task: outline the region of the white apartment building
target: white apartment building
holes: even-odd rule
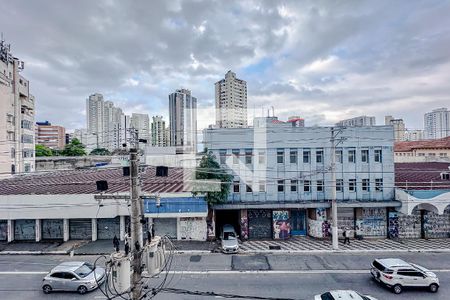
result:
[[[169,95],[169,115],[170,137],[170,145],[177,147],[179,153],[197,153],[197,98],[193,97],[190,90],[184,89],[180,89]]]
[[[293,236],[307,234],[317,237],[325,237],[328,233],[325,229],[330,223],[331,175],[331,127],[306,127],[294,126],[290,123],[280,123],[275,116],[265,118],[255,118],[253,128],[208,128],[203,131],[205,147],[213,152],[221,166],[227,170],[234,177],[228,201],[221,205],[215,205],[217,225],[228,222],[241,230],[241,236],[252,238],[277,238],[278,228],[272,226],[282,217],[290,224]],[[336,186],[338,205],[338,223],[340,228],[347,226],[367,236],[387,236],[387,210],[400,204],[394,201],[394,169],[393,130],[392,126],[360,126],[347,128],[335,136],[346,138],[336,146]],[[375,223],[369,223],[368,219],[376,219]],[[245,220],[245,226],[240,220]]]
[[[425,113],[424,118],[424,139],[437,139],[446,137],[450,135],[450,111],[446,108],[439,108],[432,110],[432,112]]]
[[[423,136],[424,134],[423,130],[406,130],[405,135],[405,141],[418,141],[423,140]]]
[[[217,126],[223,128],[234,128],[247,127],[248,122],[247,119],[247,85],[246,81],[236,78],[236,74],[229,70],[225,75],[225,78],[215,83],[216,123]]]
[[[154,116],[152,117],[151,130],[151,144],[152,146],[161,147],[165,147],[169,146],[168,131],[166,127],[165,121],[164,121],[162,116]]]
[[[340,122],[336,123],[336,126],[350,126],[348,127],[357,126],[375,126],[376,124],[376,122],[375,117],[371,116],[358,116],[360,117],[356,117],[339,121]]]
[[[139,139],[144,139],[148,141],[149,144],[150,142],[150,123],[148,114],[132,113],[131,120],[131,126],[138,130],[138,133]]]
[[[406,132],[405,124],[403,120],[404,119],[396,119],[392,116],[388,115],[390,116],[385,116],[385,125],[389,125],[393,126],[394,130],[394,137],[395,141],[404,141],[405,139],[405,130]]]
[[[35,130],[34,126],[35,122],[35,103],[34,96],[30,94],[29,81],[20,74],[24,67],[24,62],[13,56],[8,45],[2,40],[0,44],[0,141],[0,176],[7,176],[14,173],[31,172],[35,171],[35,159],[34,155],[35,143]]]

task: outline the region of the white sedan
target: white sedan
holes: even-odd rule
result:
[[[378,300],[375,298],[367,295],[363,295],[355,291],[349,290],[331,290],[333,291],[326,292],[320,295],[316,295],[314,299],[317,300]]]

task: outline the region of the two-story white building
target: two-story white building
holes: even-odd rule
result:
[[[221,166],[234,176],[227,203],[215,206],[216,235],[220,230],[222,225],[228,223],[234,225],[240,232],[242,238],[286,238],[291,235],[308,235],[316,237],[324,237],[329,235],[331,220],[330,210],[332,189],[331,176],[331,137],[333,132],[336,142],[336,186],[338,206],[338,227],[351,227],[357,235],[379,237],[387,237],[387,221],[388,211],[400,205],[394,198],[394,173],[393,150],[394,134],[392,126],[349,127],[342,129],[338,127],[299,127],[292,123],[281,123],[276,117],[255,118],[253,128],[209,128],[204,130],[204,141],[206,149],[213,152]]]

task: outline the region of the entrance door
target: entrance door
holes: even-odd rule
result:
[[[306,227],[307,229],[306,222],[306,210],[291,210],[291,234],[294,235],[306,235]]]

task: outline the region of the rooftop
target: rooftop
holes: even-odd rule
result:
[[[442,179],[441,173],[450,172],[450,163],[432,162],[421,162],[417,163],[395,163],[395,183],[396,187],[405,188],[416,190],[448,189],[450,189],[450,180]]]
[[[407,152],[412,151],[416,149],[450,149],[450,136],[441,139],[429,140],[396,142],[394,147],[394,151],[397,152]]]

